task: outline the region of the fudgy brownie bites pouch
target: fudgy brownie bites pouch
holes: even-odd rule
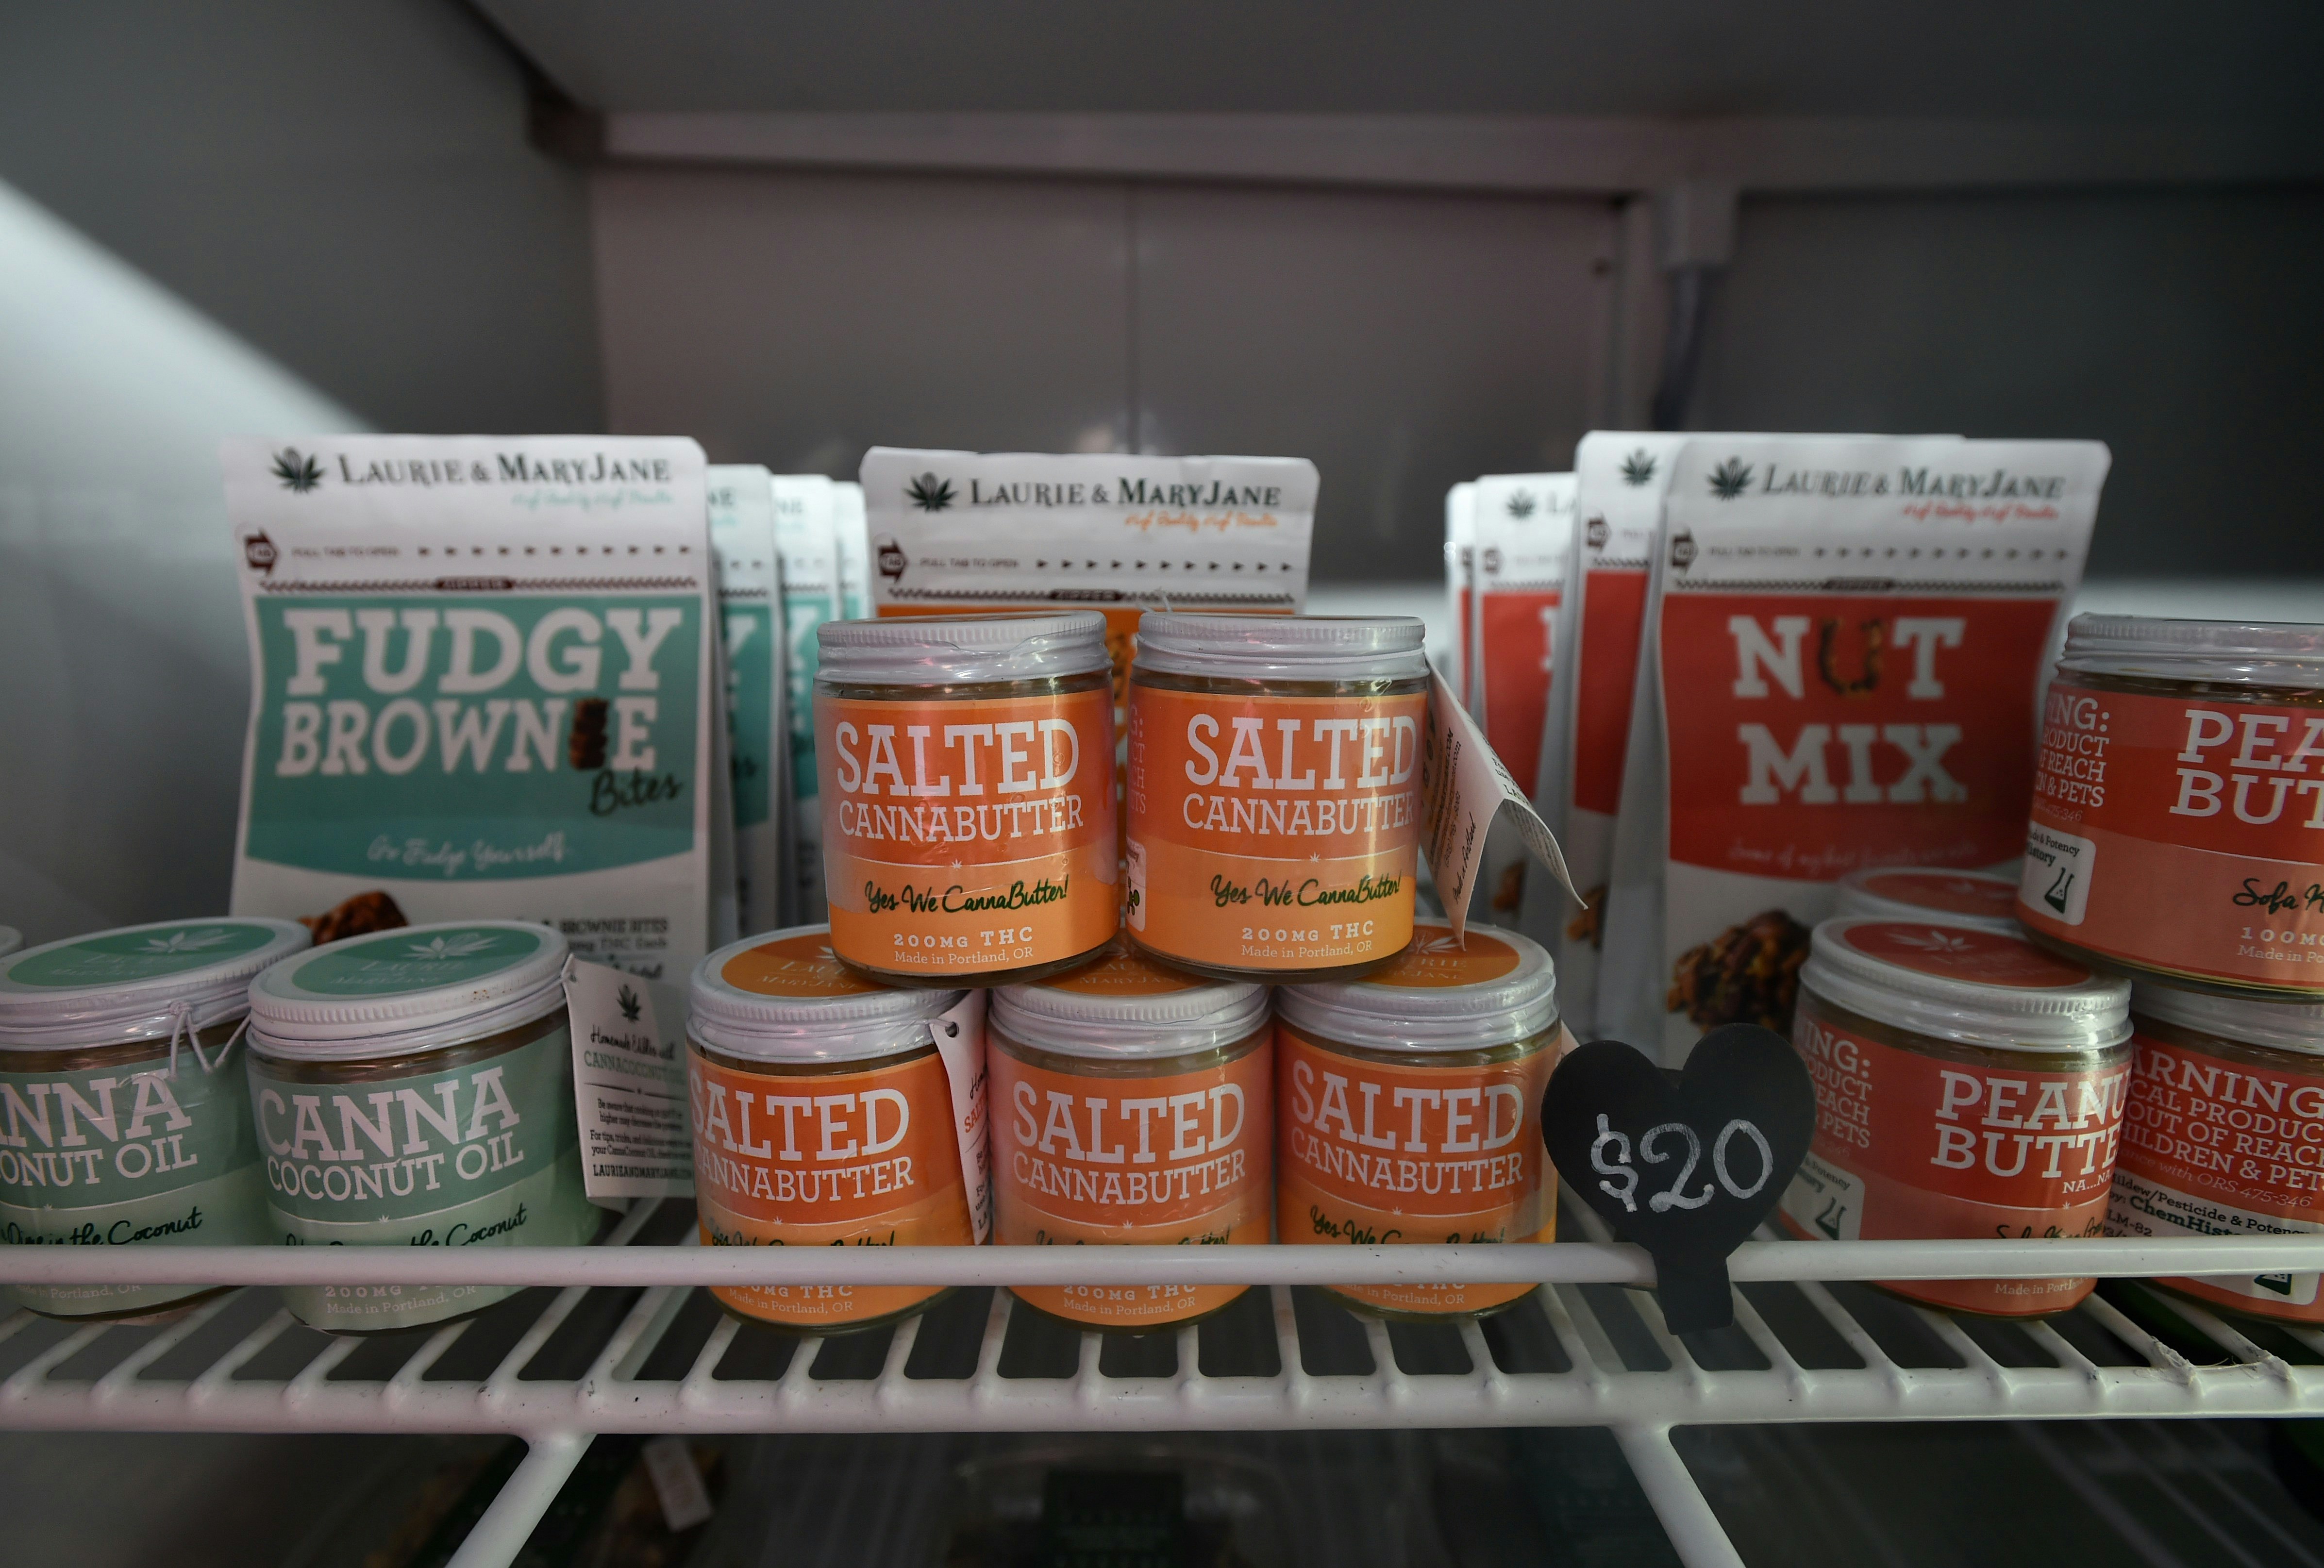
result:
[[[758,932],[779,926],[784,865],[781,839],[783,789],[781,772],[787,764],[783,617],[770,480],[766,469],[751,466],[715,466],[708,469],[708,521],[718,568],[718,588],[724,661],[740,931]]]
[[[249,633],[254,680],[232,902],[234,914],[316,918],[358,897],[393,902],[366,927],[518,916],[554,926],[579,955],[652,977],[681,977],[706,949],[712,932],[711,846],[714,813],[727,810],[717,759],[714,585],[701,448],[685,439],[347,436],[281,443],[236,438],[221,448]]]
[[[1574,475],[1562,473],[1486,476],[1476,481],[1476,614],[1480,678],[1469,708],[1518,788],[1540,810],[1552,770],[1560,761],[1547,743],[1554,669],[1563,663],[1567,632],[1563,609],[1574,531]],[[1527,879],[1526,853],[1515,830],[1504,825],[1491,830],[1479,884],[1485,905],[1480,918],[1517,924]]]
[[[2080,579],[2108,455],[2098,443],[1737,437],[1692,440],[1675,459],[1650,597],[1626,765],[1597,1025],[1680,1064],[1706,1028],[1738,1020],[1787,1030],[1812,927],[1831,910],[1839,879],[1867,865],[1995,868],[2020,853],[2032,789],[2038,707],[2063,608]]]
[[[785,634],[786,708],[788,765],[783,773],[786,798],[783,842],[788,873],[779,908],[783,924],[821,921],[824,896],[819,786],[812,720],[811,686],[817,667],[819,626],[843,616],[834,483],[824,475],[774,475],[771,479]]]

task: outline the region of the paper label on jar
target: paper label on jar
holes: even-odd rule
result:
[[[964,1183],[947,1071],[940,1055],[853,1072],[813,1075],[752,1073],[723,1066],[695,1049],[687,1054],[696,1141],[696,1200],[703,1241],[711,1246],[973,1245],[974,1235]],[[926,1287],[739,1287],[715,1288],[716,1297],[756,1318],[794,1324],[844,1323],[881,1317],[927,1300],[938,1291]]]
[[[692,1194],[691,1133],[687,1120],[682,1003],[671,989],[605,966],[575,961],[567,965],[565,982],[570,1020],[576,1105],[586,1190],[593,1202]]]
[[[2099,690],[2061,678],[2045,701],[2040,757],[2017,915],[2027,927],[2125,963],[2218,981],[2324,992],[2324,708]]]
[[[1832,1024],[1809,1001],[1795,1016],[1794,1039],[1816,1086],[1817,1121],[1809,1157],[1785,1194],[1778,1215],[1792,1232],[1806,1238],[1883,1240],[1949,1238],[2094,1236],[2102,1231],[2128,1091],[2128,1064],[2075,1071],[2042,1071],[2035,1053],[2005,1066],[1942,1060],[1887,1046]],[[2087,1295],[2089,1280],[1921,1281],[1894,1284],[1899,1292],[1938,1305],[2004,1314],[2057,1310]]]
[[[1119,899],[1111,762],[1114,752],[1111,693],[1103,688],[1065,695],[936,702],[876,701],[815,695],[816,748],[828,832],[824,835],[826,890],[835,950],[872,970],[970,976],[1072,958],[1102,945],[1117,927]]]
[[[15,1246],[251,1245],[271,1240],[240,1050],[213,1072],[203,1071],[190,1047],[181,1043],[173,1076],[167,1050],[101,1068],[51,1073],[0,1072],[0,1241]],[[9,1287],[17,1301],[41,1311],[76,1315],[134,1312],[181,1299],[196,1292],[182,1285],[27,1286]]]
[[[587,1200],[579,1164],[567,1029],[561,1025],[526,1045],[430,1074],[328,1084],[284,1076],[270,1058],[254,1055],[249,1063],[250,1092],[263,1161],[268,1215],[281,1241],[290,1245],[452,1247],[584,1244],[595,1233],[599,1213]],[[339,1286],[284,1287],[285,1301],[302,1321],[325,1329],[369,1330],[418,1325],[482,1307],[514,1293],[514,1287],[373,1286],[363,1280],[359,1257],[351,1256],[348,1281]]]
[[[1022,1062],[1005,1050],[992,1052],[991,1066],[1001,1117],[996,1238],[1001,1245],[1193,1245],[1265,1242],[1268,1234],[1274,1056],[1264,1044],[1227,1063],[1198,1071],[1142,1077],[1103,1077],[1055,1072]],[[1143,1286],[1113,1287],[1017,1287],[1016,1293],[1036,1306],[1076,1321],[1111,1325],[1176,1321],[1208,1312],[1242,1293],[1243,1286]]]
[[[1514,1060],[1485,1066],[1410,1067],[1358,1060],[1314,1043],[1279,1019],[1277,1025],[1277,1234],[1284,1243],[1364,1245],[1545,1241],[1554,1238],[1555,1176],[1545,1163],[1538,1108],[1558,1052],[1543,1047]],[[1385,1307],[1418,1312],[1472,1312],[1514,1301],[1534,1288],[1526,1284],[1340,1286],[1342,1293]]]

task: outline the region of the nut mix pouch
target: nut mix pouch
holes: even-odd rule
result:
[[[779,901],[779,926],[821,922],[825,916],[819,787],[814,744],[811,690],[817,664],[816,629],[825,621],[842,617],[833,481],[822,475],[776,475],[772,478],[784,635],[785,706],[787,729],[783,827],[787,873]]]
[[[2015,859],[2030,808],[2038,700],[2083,566],[2109,454],[2097,442],[1711,436],[1691,438],[1674,459],[1645,622],[1614,853],[1596,1024],[1681,1064],[1704,1029],[1738,1019],[1787,1030],[1811,927],[1831,910],[1837,880],[1857,868],[1891,863],[1991,869]]]
[[[725,678],[740,935],[775,928],[780,922],[779,894],[785,884],[781,836],[782,770],[788,765],[782,619],[771,481],[765,468],[753,466],[714,466],[707,470],[710,535],[717,567]]]
[[[1474,701],[1468,685],[1471,659],[1472,620],[1470,609],[1475,567],[1475,481],[1464,481],[1451,486],[1445,496],[1445,537],[1443,549],[1449,623],[1452,629],[1451,647],[1436,650],[1442,671],[1453,693],[1465,707]]]
[[[717,659],[703,453],[687,439],[348,436],[282,443],[242,438],[222,445],[227,506],[237,542],[254,675],[232,900],[234,913],[304,918],[336,930],[469,918],[520,918],[558,927],[579,955],[650,976],[684,974],[711,938],[712,812],[724,809],[711,694]]]

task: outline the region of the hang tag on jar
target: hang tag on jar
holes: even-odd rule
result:
[[[1504,810],[1527,850],[1551,872],[1576,903],[1588,906],[1573,883],[1556,840],[1441,675],[1432,674],[1422,761],[1423,850],[1457,942],[1462,939],[1467,911],[1487,851],[1488,829]]]
[[[1782,1036],[1757,1025],[1735,1024],[1714,1029],[1701,1040],[1682,1072],[1659,1070],[1641,1051],[1619,1041],[1595,1041],[1565,1055],[1551,1077],[1544,1100],[1542,1136],[1562,1178],[1625,1240],[1646,1247],[1657,1264],[1656,1295],[1670,1330],[1684,1333],[1729,1326],[1734,1318],[1726,1258],[1772,1213],[1806,1156],[1817,1113],[1813,1084],[1797,1052]]]
[[[613,968],[576,959],[566,970],[576,1106],[586,1195],[594,1203],[618,1209],[622,1199],[693,1195],[694,1179],[683,1034],[684,1009],[676,992],[662,984]]]
[[[959,1148],[963,1178],[975,1244],[989,1242],[992,1227],[993,1200],[991,1161],[987,1134],[988,1103],[985,1035],[986,990],[970,989],[959,1003],[932,1022],[936,1046],[946,1072]]]

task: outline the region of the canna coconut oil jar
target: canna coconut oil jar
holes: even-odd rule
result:
[[[689,994],[687,1079],[693,1113],[697,1214],[706,1246],[970,1246],[977,1240],[963,1161],[963,1127],[983,1147],[981,1098],[959,1111],[938,1036],[974,1027],[975,1009],[963,992],[883,986],[836,961],[829,928],[816,925],[747,939],[711,954],[694,972]],[[908,1286],[715,1287],[711,1294],[735,1314],[779,1326],[825,1333],[881,1327],[925,1310],[948,1293],[945,1287]]]
[[[591,1241],[603,1213],[586,1199],[577,1140],[569,1024],[562,980],[569,949],[555,929],[515,921],[476,920],[411,927],[334,943],[268,969],[251,984],[250,1092],[264,1166],[266,1204],[275,1236],[284,1244],[360,1247],[567,1246]],[[305,1324],[337,1333],[372,1333],[438,1324],[479,1311],[519,1292],[519,1286],[434,1286],[367,1282],[355,1263],[345,1285],[285,1287],[286,1305]]]
[[[1127,931],[1135,946],[1157,959],[1213,978],[1289,984],[1357,978],[1404,951],[1413,937],[1421,807],[1421,760],[1429,675],[1417,618],[1294,617],[1146,613],[1140,623],[1129,700]]]
[[[1459,945],[1446,922],[1425,920],[1405,955],[1360,981],[1287,987],[1277,993],[1277,1235],[1286,1243],[1360,1245],[1549,1241],[1555,1238],[1555,1171],[1546,1164],[1539,1119],[1543,1094],[1563,1043],[1550,955],[1522,935],[1471,925]],[[1514,1305],[1536,1287],[1427,1282],[1325,1287],[1373,1314],[1427,1321],[1478,1316]]]
[[[815,702],[816,752],[824,815],[823,853],[833,953],[843,962],[890,985],[956,988],[1025,982],[1084,962],[1113,936],[1119,918],[1112,691],[1103,616],[1093,611],[1045,614],[904,617],[827,623],[819,628]]]
[[[996,1139],[996,1240],[1002,1245],[1205,1245],[1265,1243],[1271,1222],[1273,1050],[1268,989],[1252,983],[1192,979],[1117,948],[1097,962],[1039,983],[996,992],[990,1022],[988,1069],[1000,1120]],[[1129,1286],[1011,1287],[1020,1301],[1075,1324],[1138,1332],[1185,1323],[1216,1311],[1247,1291],[1247,1286]]]
[[[238,1050],[251,977],[310,943],[306,928],[290,920],[235,918],[156,923],[72,938],[0,957],[0,1235],[10,1244],[86,1246],[235,1245],[271,1241],[242,1052]],[[31,1310],[60,1318],[125,1318],[166,1311],[216,1292],[203,1286],[16,1286],[8,1293]]]

